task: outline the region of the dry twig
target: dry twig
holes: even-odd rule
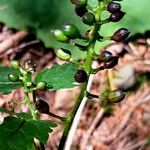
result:
[[[0,54],[4,53],[5,51],[13,47],[18,45],[28,34],[28,33],[24,31],[21,31],[17,32],[17,33],[13,35],[9,38],[1,43],[0,44]]]
[[[140,146],[140,150],[142,148],[143,150],[143,146],[144,148],[147,142],[147,139],[145,139],[135,144],[128,147],[122,148],[122,150],[137,150]]]
[[[8,49],[6,52],[1,54],[0,57],[1,58],[2,58],[11,54],[15,53],[15,54],[21,51],[23,50],[21,49],[27,48],[25,47],[32,45],[37,44],[40,42],[37,40],[33,40],[35,41],[31,41],[26,43],[21,44],[18,46],[17,47]]]
[[[81,144],[81,150],[84,150],[86,146],[89,139],[89,138],[93,132],[98,123],[103,121],[103,116],[105,111],[104,108],[101,108],[99,112],[97,114],[93,122],[88,130],[85,134],[84,136],[83,134],[83,142]]]

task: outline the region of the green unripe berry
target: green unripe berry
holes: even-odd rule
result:
[[[84,6],[87,4],[87,0],[71,0],[71,3],[75,5]]]
[[[115,91],[111,91],[108,96],[108,99],[111,101],[109,102],[116,103],[117,103],[123,100],[125,96],[125,93],[121,90],[113,90]]]
[[[83,23],[87,24],[88,25],[93,25],[94,22],[95,24],[95,18],[94,14],[93,14],[89,12],[88,12],[84,14],[82,18]]]
[[[19,69],[19,65],[18,61],[14,60],[12,61],[11,62],[11,66],[15,69]]]
[[[10,74],[9,73],[8,78],[10,81],[15,82],[19,80],[19,76],[16,74]]]
[[[40,81],[42,82],[38,82],[36,88],[39,89],[45,89],[47,87],[47,83],[44,81]]]
[[[63,33],[64,32],[58,29],[53,30],[51,31],[53,35],[56,39],[57,41],[62,42],[67,42],[69,40],[67,36]]]
[[[64,25],[62,31],[67,37],[73,39],[80,38],[81,37],[79,29],[74,25],[72,24],[66,24],[68,25]]]
[[[58,49],[56,52],[57,57],[64,60],[69,60],[71,57],[71,52],[68,50],[64,49],[60,48],[62,49]]]

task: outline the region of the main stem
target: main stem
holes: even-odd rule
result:
[[[25,100],[27,101],[25,101],[28,106],[33,119],[35,120],[39,120],[39,117],[34,105],[33,104],[30,100],[29,94],[32,94],[34,104],[36,101],[36,92],[32,90],[30,86],[27,86],[27,83],[28,81],[32,83],[32,75],[29,73],[27,72],[23,74],[24,80],[25,78],[24,84],[25,96]],[[36,149],[43,150],[45,150],[45,147],[43,143],[39,141],[39,147],[35,144],[34,144]]]
[[[88,77],[87,81],[83,84],[81,86],[81,90],[78,98],[73,109],[69,115],[66,122],[65,121],[65,126],[63,134],[59,145],[58,150],[63,150],[65,145],[66,140],[71,127],[75,116],[80,105],[82,100],[86,94],[86,90],[90,74],[91,74],[92,69],[92,65],[94,53],[94,48],[98,34],[99,28],[100,30],[100,26],[99,24],[95,24],[94,27],[92,34],[92,36],[88,46],[87,49],[86,61],[85,62],[84,67],[88,75]]]

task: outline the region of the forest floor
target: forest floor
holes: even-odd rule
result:
[[[150,72],[150,39],[141,35],[129,42],[130,49],[125,43],[112,45],[106,48],[114,53],[114,55],[121,55],[119,63],[115,68],[108,71],[103,71],[95,75],[90,90],[93,94],[99,94],[101,90],[105,87],[106,76],[108,75],[110,84],[114,89],[117,85],[112,81],[116,79],[110,75],[120,71],[120,69],[132,66],[133,70],[126,82],[122,86],[130,87],[126,89],[127,95],[123,101],[114,105],[114,109],[112,114],[104,115],[103,110],[98,101],[88,100],[81,116],[76,133],[75,132],[72,148],[74,150],[150,150],[150,148],[147,144],[147,140],[150,135],[150,90],[149,86]],[[23,31],[17,31],[8,28],[3,25],[0,25],[0,60],[2,64],[10,66],[10,60],[17,59],[22,65],[27,59],[31,59],[37,66],[37,72],[56,63],[60,64],[65,63],[54,56],[55,55],[52,49],[45,48],[42,42],[38,41],[35,36]],[[69,90],[49,91],[40,91],[36,97],[45,99],[49,104],[52,112],[64,117],[71,111],[79,91],[78,87]],[[0,95],[0,106],[8,109],[12,109],[11,101],[15,102],[19,104],[24,97],[23,90],[19,89],[14,91],[8,95]],[[46,146],[46,150],[56,150],[62,134],[62,126],[58,125],[58,126],[51,135]],[[28,111],[27,106],[16,106],[15,111]],[[41,115],[41,119],[50,119],[55,120],[59,124],[59,121],[46,115]],[[134,84],[131,88],[131,84],[130,78],[135,78]],[[127,69],[125,73],[128,77],[128,72],[131,69]],[[124,48],[128,48],[129,53],[125,52]],[[0,122],[4,118],[0,115]],[[99,66],[99,61],[95,63]]]

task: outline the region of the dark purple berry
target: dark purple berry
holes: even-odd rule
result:
[[[49,108],[50,110],[48,103],[45,101],[41,99],[38,99],[35,104],[36,107],[39,112],[44,114],[48,114],[49,112]]]
[[[108,51],[102,51],[99,57],[100,61],[106,62],[111,61],[111,60],[113,57],[112,53]]]
[[[124,17],[125,13],[126,12],[121,11],[117,11],[119,12],[112,13],[109,18],[109,21],[114,22],[118,22],[119,21]]]
[[[121,7],[122,6],[118,3],[114,2],[109,2],[111,3],[108,3],[107,7],[107,11],[111,12],[109,13],[114,13],[120,11]]]
[[[94,22],[95,24],[95,17],[93,13],[88,12],[84,14],[82,18],[83,23],[84,23],[88,25],[93,25]]]
[[[111,40],[114,40],[116,42],[121,42],[125,40],[128,36],[130,32],[129,33],[128,29],[124,28],[120,28],[122,29],[117,30],[113,35],[111,38]]]
[[[110,60],[112,61],[106,62],[104,64],[104,68],[106,69],[110,69],[117,65],[118,63],[118,61],[119,57],[115,56]]]
[[[76,5],[75,8],[75,12],[78,16],[82,17],[86,12],[88,12],[87,8],[84,6],[80,6]]]
[[[87,74],[84,70],[81,69],[77,70],[77,71],[74,76],[75,81],[79,83],[82,83],[86,81],[87,79]]]
[[[125,98],[125,93],[121,90],[113,90],[115,91],[111,91],[108,96],[108,99],[113,103],[117,103],[121,101]]]

